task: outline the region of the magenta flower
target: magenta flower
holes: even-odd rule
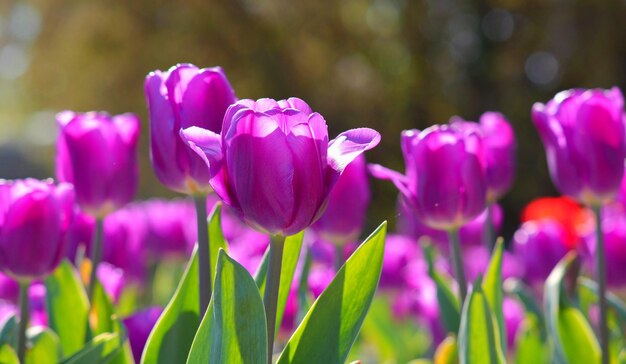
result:
[[[147,248],[154,259],[162,259],[167,257],[178,258],[185,258],[189,256],[196,240],[197,231],[196,224],[196,218],[194,206],[192,200],[164,200],[154,199],[140,203],[145,215],[148,230],[147,235]]]
[[[233,90],[221,67],[199,69],[192,64],[177,64],[166,72],[158,71],[151,72],[145,79],[145,92],[150,114],[150,149],[152,165],[159,180],[170,189],[187,194],[212,191],[209,183],[210,175],[203,160],[186,146],[179,136],[179,130],[194,126],[210,130],[216,133],[221,132],[224,115],[228,107],[237,100]]]
[[[503,314],[506,327],[506,331],[507,343],[509,350],[514,350],[517,333],[525,317],[526,313],[523,306],[517,301],[509,297],[504,297],[503,304]]]
[[[364,226],[367,210],[370,200],[370,194],[368,176],[366,168],[365,156],[359,156],[347,166],[335,185],[330,195],[327,208],[323,215],[311,226],[322,239],[338,245],[342,245],[357,240]]]
[[[31,179],[11,181],[0,181],[0,270],[19,280],[31,280],[44,277],[52,272],[59,264],[65,253],[66,242],[65,235],[71,222],[73,213],[74,193],[71,185],[62,183],[55,187],[54,183],[50,180],[42,181]]]
[[[193,127],[183,130],[182,135],[190,145],[205,161],[211,173],[211,184],[217,194],[249,224],[260,231],[271,234],[292,235],[311,225],[324,211],[331,191],[346,166],[360,154],[378,144],[380,136],[375,130],[364,128],[351,130],[341,134],[329,143],[326,122],[320,114],[313,112],[305,102],[296,98],[278,101],[269,99],[251,100],[240,100],[229,108],[226,113],[221,136],[209,130]]]
[[[491,252],[484,246],[474,246],[464,247],[463,254],[465,266],[465,270],[468,281],[473,281],[477,278],[479,274],[484,276],[490,261],[491,256]],[[513,277],[518,278],[522,277],[524,271],[518,257],[505,250],[503,254],[502,273],[502,280]]]
[[[409,204],[414,210],[416,217],[426,226],[440,230],[455,230],[475,218],[486,209],[486,183],[482,157],[483,150],[480,138],[474,133],[463,133],[447,125],[435,125],[421,132],[417,130],[409,130],[402,133],[401,143],[406,165],[405,176],[399,173],[378,165],[372,165],[370,170],[375,177],[392,181]]]
[[[7,275],[0,272],[0,301],[8,301],[13,303],[17,303],[19,298],[19,283],[15,280]]]
[[[515,233],[513,238],[512,247],[524,268],[524,276],[526,281],[530,283],[543,283],[556,265],[567,253],[570,250],[567,245],[568,236],[568,232],[565,226],[555,220],[549,219],[538,220],[525,222]]]
[[[599,205],[614,199],[618,192],[624,171],[624,162],[626,151],[623,96],[618,88],[607,90],[596,89],[590,90],[576,89],[561,92],[546,104],[536,103],[532,109],[532,118],[545,147],[548,165],[553,182],[563,194],[570,196],[587,205]]]
[[[132,315],[125,318],[123,321],[127,331],[130,344],[135,362],[139,363],[141,358],[142,353],[150,333],[155,325],[163,310],[161,307],[156,306],[147,308],[141,311],[136,312]]]
[[[72,183],[76,192],[77,201],[83,210],[93,216],[101,218],[131,201],[136,191],[138,183],[137,145],[140,125],[138,118],[132,114],[112,116],[105,113],[91,112],[82,114],[66,111],[56,115],[61,131],[57,144],[56,173],[59,181]]]
[[[503,114],[495,112],[486,112],[480,118],[479,123],[465,121],[459,118],[452,118],[451,125],[455,128],[467,133],[476,133],[481,138],[484,149],[482,156],[485,169],[487,188],[487,199],[490,204],[496,201],[509,190],[514,180],[516,163],[515,161],[516,145],[514,130]]]
[[[626,286],[626,214],[618,209],[611,209],[605,208],[602,223],[604,243],[606,254],[606,277],[608,285],[615,288],[622,288]],[[586,255],[588,266],[593,269],[593,259],[596,253],[596,233],[590,233],[585,239],[585,244],[590,254]]]

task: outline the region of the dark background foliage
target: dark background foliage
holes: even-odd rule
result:
[[[240,98],[300,96],[327,119],[331,136],[351,127],[368,126],[379,130],[384,137],[380,146],[368,154],[368,159],[403,171],[403,163],[398,143],[401,130],[446,122],[453,114],[475,121],[483,111],[494,110],[507,114],[518,136],[518,180],[502,202],[506,212],[506,236],[515,228],[520,209],[533,197],[556,194],[547,173],[544,152],[529,117],[532,102],[545,102],[558,91],[567,88],[624,86],[626,66],[626,3],[615,0],[544,1],[364,0],[323,1],[252,0],[216,1],[190,0],[171,1],[157,0],[110,1],[58,0],[0,1],[0,178],[54,176],[55,113],[66,108],[78,111],[106,110],[112,113],[133,112],[140,114],[143,124],[140,154],[142,172],[140,198],[174,195],[159,184],[149,165],[147,115],[143,92],[143,77],[153,69],[166,69],[177,62],[190,62],[202,67],[222,65]],[[385,218],[393,221],[396,191],[389,182],[372,181],[374,199],[368,222],[371,228]]]

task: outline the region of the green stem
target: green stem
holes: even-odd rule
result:
[[[598,286],[598,298],[600,313],[599,327],[600,337],[600,342],[602,353],[602,364],[609,364],[609,353],[608,349],[609,335],[607,323],[606,281],[605,250],[602,229],[601,206],[594,206],[593,209],[595,215],[596,229],[596,236],[595,267]]]
[[[102,256],[103,225],[103,218],[97,218],[96,223],[96,229],[94,243],[92,247],[91,256],[91,267],[89,283],[88,288],[88,299],[90,303],[92,303],[95,286],[97,278],[97,268],[101,260]]]
[[[459,232],[457,228],[448,232],[449,235],[450,245],[453,261],[453,266],[455,277],[459,287],[460,296],[461,300],[461,309],[462,309],[465,299],[467,292],[467,287],[466,280],[464,272],[464,268],[462,260],[462,254],[460,246],[459,237]]]
[[[282,264],[282,260],[285,237],[278,235],[272,235],[270,241],[269,258],[269,262],[266,285],[264,295],[264,304],[266,313],[267,323],[268,355],[268,363],[271,363],[273,351],[273,347],[276,324],[276,314]]]
[[[199,276],[200,312],[200,319],[201,321],[207,309],[211,298],[212,281],[210,255],[206,201],[206,195],[194,197],[197,220],[198,259],[199,263]]]
[[[485,223],[485,244],[489,251],[492,251],[495,245],[496,236],[495,232],[495,228],[493,222],[493,216],[492,209],[493,205],[489,205],[487,208],[487,215]]]
[[[341,245],[336,245],[335,248],[335,271],[338,272],[342,266],[344,262],[344,247]]]
[[[310,248],[307,248],[303,266],[299,282],[298,289],[298,307],[296,321],[296,328],[304,317],[308,310],[307,303],[308,281],[312,260]]]
[[[29,319],[29,300],[28,293],[30,282],[20,282],[20,320],[19,327],[17,348],[19,361],[21,363],[25,363],[26,345],[26,332],[27,326]]]

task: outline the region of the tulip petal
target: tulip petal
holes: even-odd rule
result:
[[[333,140],[329,142],[328,149],[328,163],[331,168],[340,174],[342,173],[346,166],[362,153],[375,147],[380,141],[381,135],[376,131],[369,128],[357,128],[341,133]]]
[[[398,172],[378,164],[368,164],[368,170],[372,176],[378,179],[387,180],[391,181],[402,194],[404,196],[410,201],[414,198],[414,193],[409,186],[410,179],[406,176]]]
[[[228,203],[231,202],[223,176],[222,168],[223,162],[222,147],[221,136],[209,130],[200,128],[196,126],[180,130],[180,136],[194,153],[200,156],[205,163],[211,177],[211,185],[217,194]]]

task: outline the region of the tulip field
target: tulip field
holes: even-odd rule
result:
[[[422,130],[404,130],[401,135],[384,135],[366,125],[330,136],[324,111],[295,96],[284,100],[238,98],[222,67],[204,68],[179,63],[168,70],[148,73],[144,86],[150,128],[141,131],[138,115],[64,111],[57,114],[55,174],[48,179],[0,180],[0,363],[411,363],[415,364],[490,363],[626,363],[626,180],[623,173],[626,154],[626,121],[623,95],[619,89],[575,89],[558,92],[551,101],[538,100],[527,113],[544,145],[550,176],[561,196],[537,196],[521,211],[521,223],[510,240],[501,236],[506,217],[498,201],[514,187],[519,140],[504,111],[485,111],[477,122],[456,116]],[[369,186],[372,179],[387,181],[397,189],[397,211],[376,228],[365,232],[367,210],[378,208]],[[140,153],[149,154],[152,168],[161,184],[179,194],[180,198],[137,200]],[[396,140],[404,158],[404,169],[398,172],[366,156],[383,138]],[[140,150],[138,139],[143,132],[150,140],[149,150]]]

